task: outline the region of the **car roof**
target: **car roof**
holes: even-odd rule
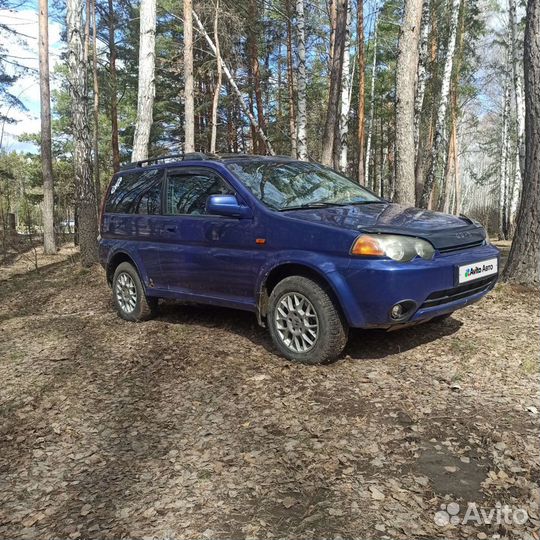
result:
[[[119,172],[123,172],[130,171],[137,172],[151,168],[168,167],[181,165],[188,161],[190,166],[195,162],[207,163],[210,162],[220,162],[224,163],[229,162],[248,161],[262,161],[275,162],[298,161],[289,156],[272,156],[252,154],[236,153],[211,154],[199,152],[191,152],[193,153],[176,154],[166,155],[154,158],[128,163],[122,166]]]

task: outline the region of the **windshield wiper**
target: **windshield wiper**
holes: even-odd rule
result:
[[[311,209],[323,208],[332,207],[338,207],[347,206],[347,204],[341,203],[321,202],[314,203],[292,206],[288,206],[277,209],[280,211],[298,210]]]
[[[383,204],[388,203],[388,201],[380,200],[365,200],[367,201],[363,201],[351,202],[347,204],[350,205],[357,205],[376,204]]]

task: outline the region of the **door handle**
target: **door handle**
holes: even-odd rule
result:
[[[175,226],[168,226],[167,228],[166,226],[166,231],[171,232],[175,232],[177,229],[177,227]]]

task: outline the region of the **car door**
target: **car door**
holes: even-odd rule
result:
[[[253,302],[256,275],[252,251],[255,246],[256,233],[254,220],[211,215],[207,214],[205,208],[208,197],[213,194],[235,194],[231,186],[215,171],[202,167],[172,170],[168,172],[165,184],[164,237],[160,253],[162,269],[169,288],[180,295],[204,295],[209,297],[226,299],[232,303]]]

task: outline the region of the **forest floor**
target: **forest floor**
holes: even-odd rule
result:
[[[0,283],[0,538],[180,538],[184,539],[289,538],[538,538],[540,490],[538,292],[502,284],[479,303],[459,311],[448,320],[391,333],[353,331],[343,358],[329,366],[296,366],[275,355],[267,332],[257,326],[253,315],[221,309],[165,304],[156,320],[141,324],[126,323],[115,315],[102,269],[82,270],[69,250],[63,250],[55,262],[36,271],[10,272]],[[505,524],[502,505],[511,506]]]

